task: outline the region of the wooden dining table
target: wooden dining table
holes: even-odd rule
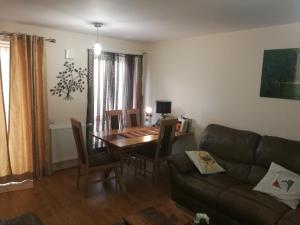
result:
[[[116,130],[102,131],[92,131],[90,134],[94,137],[104,142],[107,146],[110,153],[113,157],[122,161],[125,157],[130,155],[134,152],[137,147],[148,144],[158,142],[159,127],[132,127],[130,128],[125,128]],[[179,132],[175,132],[175,141],[181,138],[194,135],[192,132],[185,133]],[[105,177],[108,177],[110,173],[110,169],[105,172]]]
[[[96,138],[115,148],[123,149],[127,149],[133,147],[149,143],[153,143],[157,142],[158,138],[159,128],[157,127],[133,127],[129,128],[125,128],[116,130],[91,132],[91,135]],[[175,131],[175,140],[177,140],[184,137],[191,136],[194,134],[191,132],[184,133]]]

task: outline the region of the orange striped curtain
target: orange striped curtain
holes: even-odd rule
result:
[[[10,176],[10,181],[22,181],[28,179],[38,179],[44,174],[50,173],[51,159],[48,144],[47,107],[44,74],[44,39],[40,37],[25,35],[12,35],[10,43],[10,98],[9,117],[7,137],[7,155],[9,168]],[[2,127],[1,123],[2,119],[2,114],[0,108],[0,133]],[[1,175],[0,182],[5,180],[1,170]]]

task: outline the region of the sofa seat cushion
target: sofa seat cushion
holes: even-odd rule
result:
[[[293,225],[300,224],[300,209],[299,207],[295,210],[289,210],[280,220],[278,224],[279,225]]]
[[[198,172],[194,172],[182,175],[178,174],[175,178],[177,184],[179,188],[188,193],[194,198],[206,203],[211,206],[216,207],[218,202],[219,195],[224,191],[233,187],[241,184],[241,182],[231,177],[224,173],[209,175],[202,175]]]
[[[277,223],[283,214],[287,212],[289,209],[286,205],[278,201],[274,198],[268,195],[258,192],[252,190],[254,186],[245,184],[238,186],[234,187],[224,192],[220,195],[218,207],[222,212],[234,218],[243,224],[268,225],[273,225]]]

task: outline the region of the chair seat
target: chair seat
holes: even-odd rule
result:
[[[155,158],[156,145],[155,143],[153,144],[149,144],[141,147],[137,149],[137,155],[138,155],[154,160]],[[164,151],[160,151],[159,158],[165,157]]]
[[[89,148],[88,150],[88,154],[91,155],[98,153],[105,152],[107,152],[107,148],[105,147],[100,147],[96,148]]]
[[[100,152],[102,153],[96,153],[89,155],[89,159],[88,157],[89,162],[89,166],[93,167],[106,165],[109,164],[114,163],[112,162],[117,162],[117,160],[113,158],[112,158],[110,154],[105,152]]]

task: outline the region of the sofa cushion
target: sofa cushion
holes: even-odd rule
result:
[[[293,225],[300,224],[300,209],[299,207],[295,210],[289,210],[280,220],[278,224],[279,225]]]
[[[220,173],[225,171],[215,160],[207,151],[197,150],[195,151],[187,151],[185,152],[198,170],[201,174],[213,174]]]
[[[264,177],[253,190],[268,194],[274,197],[278,200],[282,202],[293,209],[296,209],[300,201],[300,175],[296,174],[277,164],[272,161],[270,168],[267,173]]]
[[[268,170],[270,166],[271,162],[274,162],[281,165],[286,168],[296,173],[300,174],[300,164],[298,160],[296,160],[300,158],[300,142],[298,141],[289,140],[277,137],[267,136],[263,136],[260,140],[254,156],[254,161],[249,174],[248,178],[248,182],[255,185],[264,177]]]
[[[258,192],[252,191],[253,185],[244,184],[239,186],[234,187],[226,191],[221,194],[219,199],[218,208],[224,213],[234,218],[243,224],[268,225],[273,225],[277,223],[283,214],[287,212],[289,209],[286,205],[278,201],[274,198],[265,194]]]
[[[213,124],[209,124],[204,131],[201,137],[200,142],[200,148],[205,150],[211,153],[216,160],[226,170],[228,174],[234,177],[243,181],[248,182],[248,177],[250,170],[250,166],[253,162],[255,150],[260,139],[260,135],[249,131],[244,131]]]
[[[180,152],[182,153],[175,154],[170,156],[167,161],[168,161],[168,164],[170,164],[174,165],[177,170],[182,173],[187,173],[192,171],[195,170],[195,166],[194,165],[188,157],[184,152]]]
[[[277,137],[267,136],[263,136],[260,141],[257,149],[255,155],[254,163],[258,165],[262,166],[268,169],[272,161],[279,164],[288,169],[296,173],[300,174],[300,164],[298,159],[300,158],[300,142],[298,141],[289,140]]]
[[[222,168],[224,168],[226,173],[234,178],[238,179],[244,182],[248,182],[248,176],[251,166],[250,164],[240,163],[234,163],[229,161],[223,160],[223,159],[212,154],[212,155],[217,162],[219,163]]]
[[[221,173],[221,174],[206,175],[202,175],[198,172],[192,172],[192,173],[181,175],[183,174],[178,174],[174,177],[176,184],[182,190],[190,194],[194,198],[207,204],[210,206],[215,207],[217,206],[219,195],[224,191],[236,185],[240,185],[241,183],[240,181],[231,177],[226,174]]]

